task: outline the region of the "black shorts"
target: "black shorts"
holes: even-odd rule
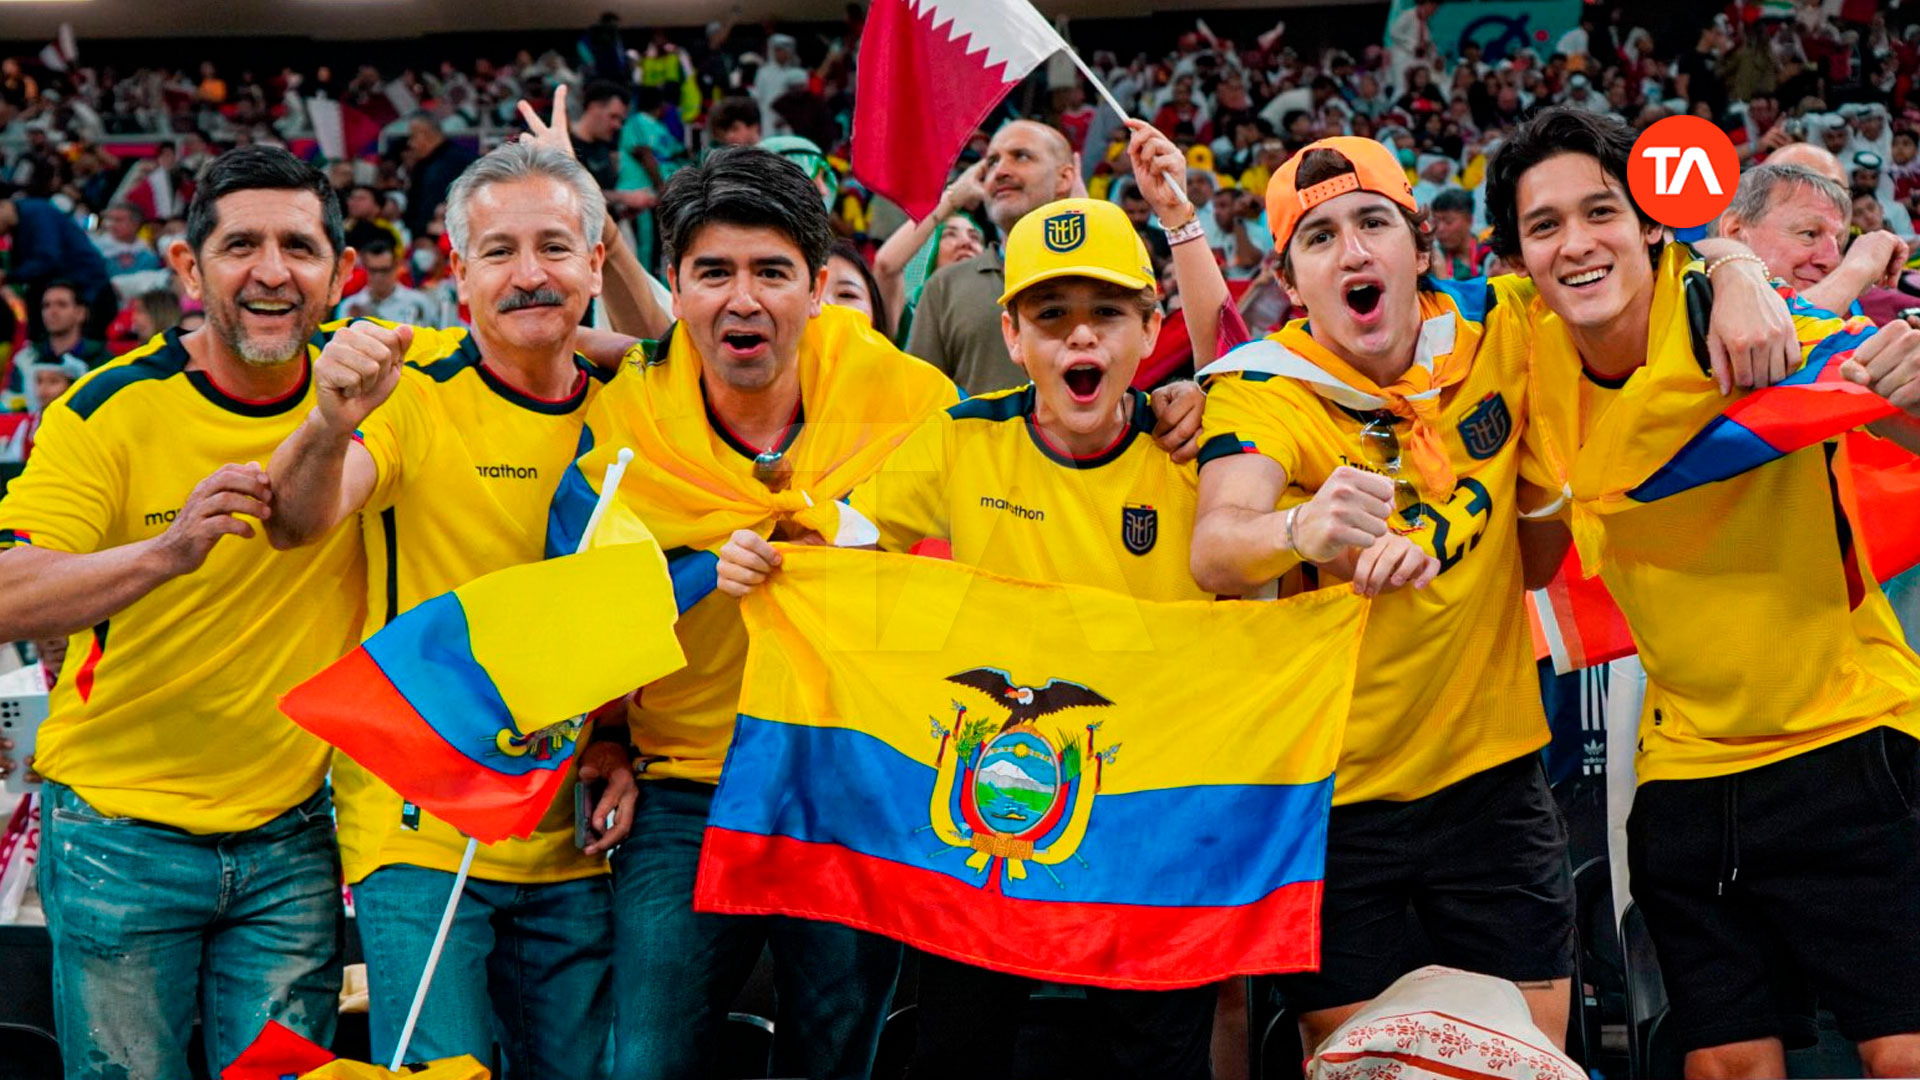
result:
[[[1658,954],[1679,1047],[1690,1050],[1761,1038],[1780,1037],[1790,1048],[1814,1042],[1814,1000],[1834,1013],[1842,1034],[1854,1042],[1920,1030],[1920,745],[1897,731],[1883,727],[1767,766],[1719,778],[1646,782],[1639,787],[1628,824],[1631,889]]]
[[[1407,802],[1371,801],[1332,808],[1323,913],[1322,965],[1317,973],[1283,976],[1276,983],[1291,1008],[1304,1013],[1371,1000],[1401,975],[1431,962],[1519,982],[1566,978],[1575,970],[1575,902],[1566,850],[1566,831],[1537,755],[1530,754],[1465,778],[1428,796]]]

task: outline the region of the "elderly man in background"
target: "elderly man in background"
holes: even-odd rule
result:
[[[1851,197],[1837,181],[1802,165],[1771,162],[1745,170],[1733,200],[1714,225],[1714,233],[1747,244],[1781,278],[1813,305],[1843,314],[1851,309],[1861,294],[1878,282],[1891,282],[1907,259],[1907,244],[1885,230],[1863,234],[1846,247],[1851,210]]]

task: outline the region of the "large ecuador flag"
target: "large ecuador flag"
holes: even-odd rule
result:
[[[876,0],[870,7],[861,39],[852,134],[852,172],[867,187],[889,197],[915,218],[923,218],[937,206],[952,166],[972,134],[1012,87],[1067,44],[1027,0]]]
[[[282,696],[279,707],[296,723],[327,741],[413,802],[484,843],[530,835],[565,779],[585,712],[685,664],[674,629],[677,612],[659,546],[650,539],[500,570],[412,608],[327,669]]]
[[[835,549],[787,547],[782,571],[741,603],[751,640],[735,735],[709,819],[694,903],[697,911],[788,915],[841,922],[978,966],[1052,980],[1139,990],[1193,986],[1240,974],[1316,969],[1328,812],[1367,605],[1348,590],[1324,590],[1280,602],[1147,603],[1100,590],[1011,580],[941,560]]]
[[[1856,430],[1847,434],[1834,470],[1857,543],[1865,550],[1874,579],[1884,583],[1920,563],[1920,457],[1893,443]]]

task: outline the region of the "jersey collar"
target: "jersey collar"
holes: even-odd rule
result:
[[[1075,457],[1049,442],[1035,420],[1037,405],[1037,391],[1030,384],[1023,392],[1026,429],[1032,442],[1048,460],[1071,469],[1084,470],[1097,468],[1116,460],[1125,454],[1140,433],[1153,431],[1155,420],[1148,394],[1136,389],[1128,390],[1130,414],[1129,422],[1115,442],[1102,451],[1088,457]]]
[[[191,385],[213,405],[231,413],[251,418],[270,418],[286,414],[303,404],[311,384],[312,366],[310,353],[302,357],[303,370],[299,384],[288,393],[272,399],[260,400],[243,398],[229,393],[220,387],[204,369],[186,369],[188,354],[181,342],[178,327],[164,331],[165,350],[177,352],[178,361]]]

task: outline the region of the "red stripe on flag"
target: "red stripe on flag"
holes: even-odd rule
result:
[[[834,922],[877,933],[961,962],[1040,979],[1124,989],[1167,989],[1203,985],[1239,975],[1317,970],[1319,962],[1321,881],[1283,885],[1255,903],[1233,907],[1180,907],[1008,899],[935,871],[862,855],[839,846],[709,827],[706,831],[694,903],[695,911],[731,914],[781,914]],[[1029,864],[1028,874],[1046,874],[1045,868]]]
[[[1836,432],[1867,424],[1898,412],[1897,408],[1865,387],[1835,377],[1804,386],[1777,386],[1752,394],[1729,407],[1723,414],[1784,453],[1820,442]],[[1829,362],[1829,369],[1837,373],[1840,361],[1837,357]]]
[[[570,769],[538,769],[516,776],[485,768],[448,743],[407,701],[364,648],[356,648],[323,672],[280,697],[280,710],[302,727],[337,748],[404,796],[466,834],[488,843],[531,834],[569,774]]]
[[[1874,579],[1883,583],[1920,564],[1920,458],[1897,444],[1856,431],[1846,435],[1835,471],[1857,547],[1863,548]]]

